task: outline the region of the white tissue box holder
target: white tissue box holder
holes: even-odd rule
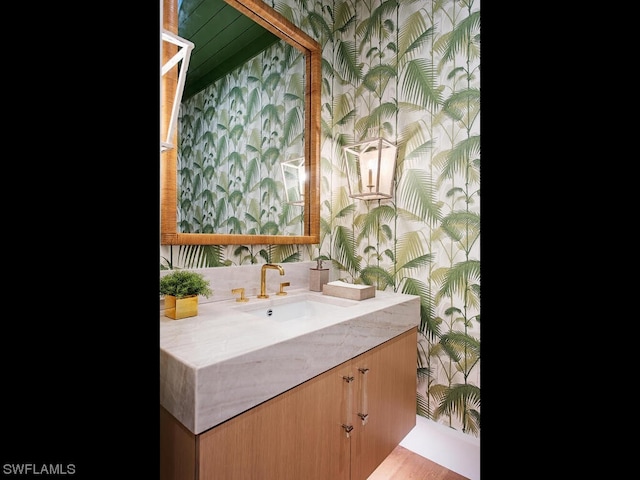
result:
[[[332,296],[359,301],[362,300],[375,297],[375,286],[353,285],[354,286],[336,285],[332,285],[331,282],[323,285],[323,295],[327,295]]]

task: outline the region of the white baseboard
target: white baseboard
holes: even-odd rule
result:
[[[471,480],[480,480],[480,439],[463,433],[417,415],[416,425],[402,441],[400,445],[432,461],[466,477]]]

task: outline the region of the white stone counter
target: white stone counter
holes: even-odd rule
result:
[[[358,301],[342,299],[303,289],[291,289],[286,296],[270,295],[269,299],[252,298],[246,304],[229,300],[199,304],[199,316],[176,320],[169,319],[160,313],[160,403],[193,433],[198,434],[368,350],[418,325],[420,320],[418,296],[379,291],[374,298]],[[279,322],[244,311],[261,305],[265,309],[304,298],[317,299],[330,305],[337,304],[342,308],[327,307],[327,312],[312,318]]]

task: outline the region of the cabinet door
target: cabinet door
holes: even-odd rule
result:
[[[413,329],[359,356],[352,359],[352,370],[356,380],[354,411],[352,416],[354,428],[351,436],[352,480],[365,480],[392,451],[416,424],[416,406],[417,330]]]
[[[349,385],[342,379],[350,372],[349,361],[346,365],[336,367],[210,430],[199,435],[199,480],[329,480],[350,480],[350,441],[341,425],[346,421]]]
[[[164,408],[160,405],[160,480],[194,480],[196,477],[195,467],[196,451],[196,440],[195,436]]]

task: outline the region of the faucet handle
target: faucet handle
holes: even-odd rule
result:
[[[276,295],[281,296],[287,295],[287,292],[284,291],[284,287],[286,287],[290,286],[290,282],[284,282],[280,283],[280,288],[279,292],[276,293]]]
[[[240,297],[236,299],[236,302],[247,302],[250,300],[247,298],[245,298],[245,288],[235,288],[237,289],[232,289],[231,292],[233,294],[240,294]]]

